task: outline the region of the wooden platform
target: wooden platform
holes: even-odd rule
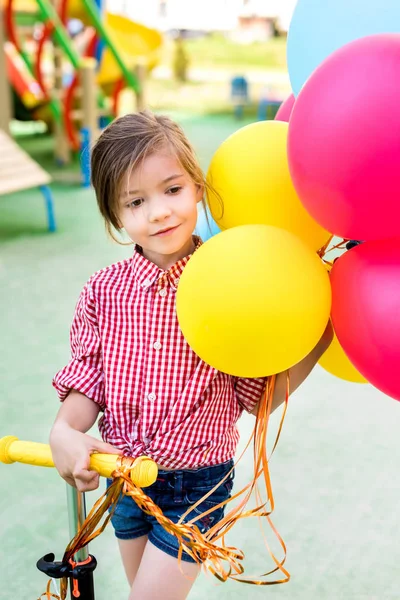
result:
[[[48,225],[50,231],[55,231],[55,223],[52,194],[50,190],[47,186],[51,181],[51,176],[37,163],[10,137],[4,131],[0,130],[0,195],[16,192],[35,187],[39,187],[43,193],[47,211]]]
[[[0,130],[0,195],[15,192],[37,186],[48,185],[51,181],[50,175],[44,170],[23,150],[6,134]]]

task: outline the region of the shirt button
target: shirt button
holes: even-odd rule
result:
[[[145,279],[143,283],[144,286],[147,287],[151,285],[151,280],[149,279]]]
[[[153,348],[156,350],[160,350],[162,346],[160,342],[158,341],[157,341],[153,344]]]
[[[156,400],[156,394],[152,392],[148,394],[147,399],[152,402],[152,401]]]
[[[159,294],[161,297],[165,297],[167,294],[167,290],[164,288],[160,290],[159,293]]]
[[[174,280],[174,285],[177,286],[178,286],[180,279],[178,278]]]

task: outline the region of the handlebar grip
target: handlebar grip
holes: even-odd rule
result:
[[[54,467],[50,446],[46,444],[19,440],[13,436],[6,436],[0,439],[0,462],[7,464],[18,462],[35,466]],[[145,456],[135,459],[131,469],[130,476],[135,485],[142,487],[146,487],[155,482],[158,472],[157,464],[151,459]],[[90,456],[90,469],[97,471],[102,477],[110,477],[115,469],[118,455],[108,454],[95,453]]]

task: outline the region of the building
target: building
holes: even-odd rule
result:
[[[297,0],[148,0],[108,0],[108,9],[112,12],[124,14],[130,18],[146,25],[163,31],[180,30],[207,32],[215,31],[228,32],[235,32],[235,36],[243,42],[263,39],[277,32],[286,32]]]

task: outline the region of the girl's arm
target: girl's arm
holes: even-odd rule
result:
[[[322,337],[314,349],[300,362],[289,370],[290,384],[290,394],[292,394],[303,382],[308,376],[320,358],[329,347],[333,339],[333,329],[331,323],[329,322]],[[287,374],[285,371],[277,375],[271,411],[273,411],[281,405],[285,400],[286,396]],[[258,408],[259,404],[257,404],[251,414],[257,415]]]
[[[67,425],[71,428],[84,433],[88,431],[93,426],[97,419],[100,410],[100,406],[92,400],[83,394],[75,390],[71,390],[61,406],[58,413],[54,424],[53,429],[58,425]]]
[[[98,416],[100,409],[99,405],[83,394],[72,389],[61,406],[50,434],[50,445],[55,465],[61,476],[71,485],[75,487],[80,491],[89,491],[97,488],[99,484],[99,475],[95,472],[89,470],[90,455],[94,452],[120,454],[120,451],[109,444],[85,434],[94,424]]]

